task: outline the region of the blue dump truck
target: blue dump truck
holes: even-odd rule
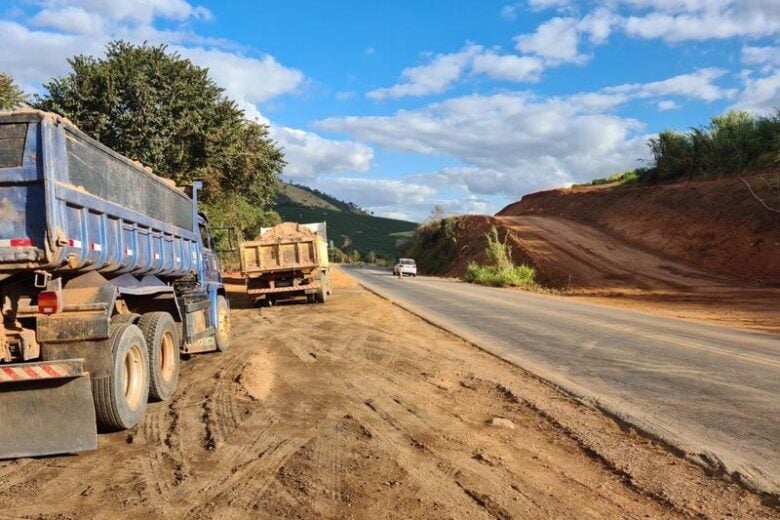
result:
[[[0,293],[2,313],[0,340],[0,458],[70,453],[97,448],[97,431],[115,431],[133,427],[144,415],[148,400],[166,400],[175,393],[182,354],[226,350],[229,345],[229,308],[206,218],[198,212],[198,183],[182,190],[82,133],[68,121],[43,111],[0,112]]]

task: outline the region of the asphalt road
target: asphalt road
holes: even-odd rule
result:
[[[725,470],[759,490],[780,496],[780,336],[669,318],[594,304],[569,301],[563,298],[472,285],[454,281],[425,277],[397,279],[387,271],[349,267],[344,270],[367,288],[475,344],[579,396],[611,414],[684,451],[691,458],[716,471]]]

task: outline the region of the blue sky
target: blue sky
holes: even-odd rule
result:
[[[200,65],[209,67],[215,80],[253,117],[268,123],[276,140],[286,149],[289,165],[283,177],[355,202],[379,214],[421,220],[438,204],[453,213],[491,213],[528,192],[595,178],[640,165],[648,158],[646,138],[665,128],[686,129],[734,107],[764,114],[780,106],[780,0],[627,0],[421,1],[369,2],[168,0],[0,0],[0,69],[11,73],[27,91],[39,91],[41,83],[68,70],[66,58],[78,53],[100,54],[106,42],[118,37],[137,42],[164,43]]]

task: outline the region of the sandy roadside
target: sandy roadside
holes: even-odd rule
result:
[[[262,310],[250,307],[237,286],[232,287],[234,343],[228,354],[198,356],[184,364],[180,390],[171,402],[153,404],[144,422],[132,431],[100,436],[100,450],[78,456],[0,462],[0,517],[67,518],[97,517],[286,518],[633,518],[703,517],[770,518],[780,514],[740,487],[703,474],[702,470],[573,400],[522,371],[479,350],[360,288],[351,278],[335,270],[333,298],[325,305],[290,304]]]

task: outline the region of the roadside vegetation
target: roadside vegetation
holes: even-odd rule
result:
[[[235,227],[243,237],[254,236],[260,227],[277,223],[280,216],[270,209],[285,162],[282,150],[270,137],[268,126],[248,119],[243,111],[210,77],[208,71],[162,46],[136,45],[121,41],[107,43],[105,57],[80,55],[69,59],[70,71],[43,84],[43,93],[31,100],[32,107],[57,113],[69,119],[83,131],[112,149],[151,168],[156,174],[183,185],[198,179],[204,181],[204,189],[201,193],[202,208],[209,217],[213,228]],[[13,107],[23,100],[18,89],[4,88],[4,80],[0,77],[0,102]],[[226,233],[216,231],[217,250],[227,249]]]
[[[734,111],[712,119],[708,125],[694,128],[687,132],[664,131],[647,141],[653,157],[650,166],[624,172],[575,186],[591,186],[615,183],[619,185],[625,185],[741,175],[780,166],[780,108],[773,115],[757,116],[746,112]]]
[[[422,273],[435,275],[443,274],[447,271],[458,254],[457,245],[457,221],[453,216],[438,219],[432,218],[417,227],[411,239],[402,248],[402,256],[415,259],[417,265]]]
[[[464,277],[465,282],[497,287],[517,287],[532,288],[536,286],[535,275],[535,269],[528,265],[514,265],[511,248],[508,243],[508,234],[502,242],[495,225],[485,235],[487,243],[485,251],[489,262],[485,265],[480,265],[475,262],[469,262]]]
[[[11,76],[0,71],[0,110],[11,110],[27,103],[27,99],[24,93],[16,84]]]

